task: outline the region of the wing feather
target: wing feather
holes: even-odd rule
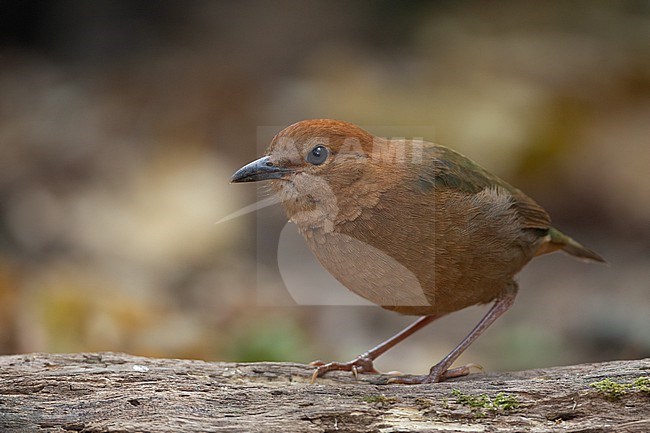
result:
[[[448,148],[438,145],[431,145],[432,155],[424,164],[418,179],[418,183],[422,192],[427,192],[435,188],[448,188],[475,195],[486,188],[501,188],[505,190],[511,195],[513,206],[522,219],[523,228],[540,230],[540,236],[545,235],[550,226],[550,217],[542,207],[521,191],[486,170],[468,158]]]

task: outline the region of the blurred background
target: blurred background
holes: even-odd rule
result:
[[[25,0],[0,2],[0,353],[118,351],[150,356],[198,358],[208,360],[349,360],[415,320],[370,306],[299,306],[287,292],[278,265],[278,246],[286,222],[278,205],[217,224],[220,219],[259,199],[257,185],[228,185],[232,172],[261,153],[275,131],[304,118],[332,117],[360,124],[378,135],[422,137],[455,148],[528,193],[548,210],[558,227],[604,255],[610,266],[582,263],[559,253],[534,260],[520,275],[521,293],[514,307],[463,355],[459,362],[478,362],[488,369],[514,369],[650,356],[650,1],[556,1],[552,2],[412,1],[184,1],[104,0],[50,1]],[[425,372],[468,333],[488,307],[473,307],[440,320],[379,359],[378,369]],[[329,299],[327,274],[319,270],[288,227],[296,253],[291,275]]]

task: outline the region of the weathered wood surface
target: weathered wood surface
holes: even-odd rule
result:
[[[439,384],[410,386],[381,384],[387,376],[363,375],[357,381],[348,373],[332,373],[313,384],[309,383],[312,367],[288,363],[209,363],[198,361],[145,358],[113,353],[70,354],[31,354],[0,357],[0,432],[359,432],[454,432],[650,432],[650,394],[632,389],[618,399],[607,398],[589,385],[607,378],[626,384],[650,374],[650,359],[592,364],[518,372],[477,374]],[[494,397],[501,392],[520,403],[516,409],[471,408],[461,395]]]

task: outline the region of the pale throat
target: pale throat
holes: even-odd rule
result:
[[[366,210],[374,208],[380,199],[380,189],[376,182],[369,183],[378,187],[369,187],[359,188],[356,181],[350,185],[332,185],[327,180],[327,176],[319,176],[308,174],[303,172],[293,176],[290,182],[286,181],[275,182],[274,188],[277,192],[281,200],[289,221],[295,223],[302,234],[307,236],[312,232],[323,234],[333,233],[341,226],[356,220]]]

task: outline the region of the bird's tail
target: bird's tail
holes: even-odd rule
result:
[[[540,255],[560,249],[572,255],[583,259],[606,263],[605,259],[603,258],[597,253],[585,247],[570,237],[564,234],[555,228],[551,227],[548,232],[547,237],[547,242],[544,242],[535,255]]]

